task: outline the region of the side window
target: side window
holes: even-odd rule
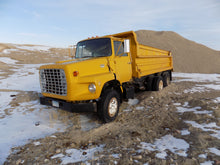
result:
[[[124,43],[120,41],[114,41],[114,47],[115,55],[118,56],[127,56],[127,53],[124,54]]]

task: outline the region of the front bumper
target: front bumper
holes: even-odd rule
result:
[[[67,102],[63,100],[56,99],[48,97],[40,96],[40,104],[45,105],[51,106],[62,109],[67,111],[78,112],[95,112],[96,110],[96,104],[94,103],[77,103]]]

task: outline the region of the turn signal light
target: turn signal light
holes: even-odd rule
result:
[[[79,73],[78,71],[74,71],[73,74],[74,77],[76,77],[80,74]]]

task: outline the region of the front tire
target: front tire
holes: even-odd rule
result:
[[[101,99],[98,101],[97,106],[97,110],[99,117],[103,122],[107,123],[113,121],[114,121],[117,116],[119,111],[120,101],[120,97],[119,93],[115,90],[111,89],[107,89],[106,92],[105,90],[101,96]]]

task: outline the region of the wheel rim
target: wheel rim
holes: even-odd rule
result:
[[[163,82],[164,81],[160,80],[159,85],[159,90],[162,90],[163,88]]]
[[[108,113],[110,117],[114,117],[117,112],[118,106],[118,102],[116,98],[114,97],[110,100],[108,108]]]

